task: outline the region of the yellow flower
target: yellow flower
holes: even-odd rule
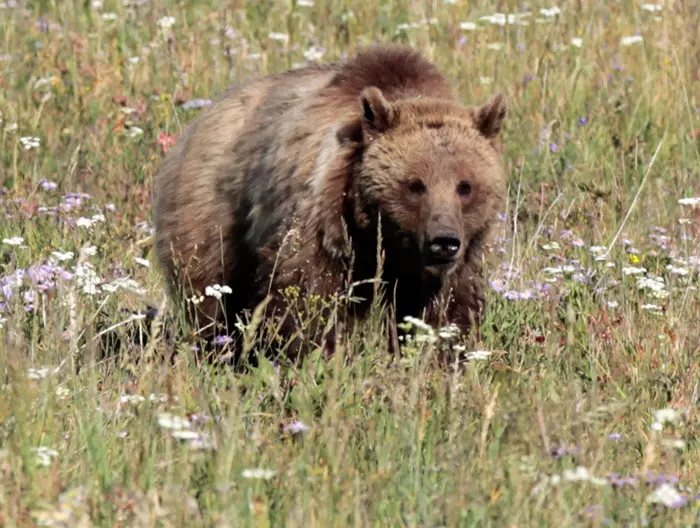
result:
[[[638,264],[640,263],[640,259],[638,255],[632,254],[629,257],[630,262],[631,262],[634,264]]]

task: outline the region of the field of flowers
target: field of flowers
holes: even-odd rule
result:
[[[0,526],[691,526],[700,523],[700,102],[699,3],[686,1],[530,2],[367,0],[249,0],[178,2],[170,0],[0,0]],[[184,126],[228,87],[271,72],[344,58],[375,42],[402,42],[418,47],[452,78],[464,103],[480,104],[496,91],[506,92],[511,109],[504,133],[510,199],[490,248],[488,311],[481,338],[456,343],[449,329],[433,329],[414,319],[418,337],[404,344],[401,358],[389,357],[378,314],[328,362],[319,351],[298,367],[266,360],[244,374],[195,361],[192,337],[167,301],[152,246],[151,187],[159,163]],[[432,361],[440,347],[459,347],[469,358],[461,371],[445,374]],[[147,307],[173,318],[166,331],[140,342]]]

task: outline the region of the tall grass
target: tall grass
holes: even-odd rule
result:
[[[633,1],[544,3],[368,0],[350,3],[335,1],[5,1],[0,5],[0,523],[7,526],[343,526],[348,525],[397,526],[690,526],[699,522],[700,496],[698,276],[700,269],[700,193],[699,6],[692,2],[668,1],[662,7]],[[152,246],[150,192],[159,161],[188,121],[229,86],[308,62],[338,60],[374,42],[406,42],[422,50],[450,76],[465,103],[480,104],[496,91],[507,93],[511,110],[504,135],[511,196],[491,248],[489,305],[482,340],[463,343],[470,358],[462,372],[446,374],[433,366],[436,350],[452,344],[425,332],[404,344],[401,359],[388,356],[380,311],[328,361],[320,350],[296,367],[267,360],[243,375],[195,362],[190,336],[176,313],[168,331],[184,337],[174,358],[165,338],[141,346],[133,336],[143,322],[132,311],[167,305]]]

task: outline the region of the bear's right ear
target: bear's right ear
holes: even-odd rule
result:
[[[392,125],[394,120],[394,111],[391,106],[382,93],[380,89],[371,86],[366,88],[362,91],[360,96],[363,114],[362,121],[363,129],[370,137],[370,138],[389,129]]]
[[[506,99],[504,95],[500,93],[493,96],[482,106],[476,110],[475,123],[477,128],[483,136],[489,139],[493,139],[497,137],[501,131],[508,112],[508,107]]]

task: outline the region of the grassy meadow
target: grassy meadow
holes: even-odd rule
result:
[[[698,292],[700,269],[700,4],[691,1],[539,2],[340,0],[237,0],[182,2],[159,0],[2,0],[0,12],[0,526],[696,526],[700,524],[700,337]],[[269,360],[242,374],[194,361],[195,342],[166,299],[152,247],[151,189],[158,164],[185,125],[230,85],[311,62],[338,60],[378,41],[413,44],[435,61],[454,82],[464,103],[481,104],[495,91],[506,92],[511,109],[504,133],[510,197],[489,250],[488,311],[481,338],[456,343],[448,330],[418,327],[399,359],[389,357],[378,314],[328,362],[319,350],[299,367]],[[162,332],[142,346],[133,336],[148,305],[176,318],[170,330],[181,337],[176,358]],[[459,372],[443,373],[433,361],[440,347],[459,347],[469,358]]]

